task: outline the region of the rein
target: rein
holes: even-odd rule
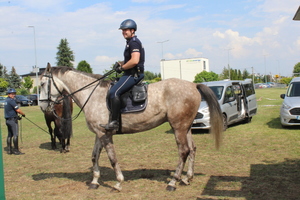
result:
[[[70,94],[64,95],[62,93],[58,88],[57,84],[55,82],[51,71],[50,74],[51,75],[42,75],[49,78],[48,89],[48,99],[46,100],[39,100],[42,101],[48,101],[50,106],[50,102],[56,103],[57,104],[61,102],[64,98],[68,98],[70,96],[73,100],[72,96],[78,92],[79,92],[85,89],[95,83],[98,82],[95,86],[87,99],[81,108],[78,114],[73,117],[72,117],[69,119],[63,119],[60,117],[53,111],[53,114],[58,118],[64,120],[74,120],[78,118],[81,113],[91,97],[95,90],[99,85],[101,80],[105,78],[111,74],[115,72],[115,70],[111,70],[105,74],[101,77],[90,83],[75,91]],[[52,81],[54,86],[59,93],[62,97],[60,100],[56,99],[55,101],[51,100],[51,93],[50,95],[51,89],[51,85],[50,83],[52,79]]]

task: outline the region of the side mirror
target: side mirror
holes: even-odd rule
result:
[[[285,94],[281,94],[280,96],[283,100],[285,98]]]

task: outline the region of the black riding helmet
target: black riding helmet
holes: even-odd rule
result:
[[[130,19],[125,19],[127,20],[124,20],[121,24],[119,29],[135,29],[133,30],[137,31],[137,25],[134,20]]]

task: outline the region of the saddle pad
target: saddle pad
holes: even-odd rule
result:
[[[131,98],[127,98],[127,103],[126,107],[121,110],[121,113],[130,113],[142,111],[146,108],[147,104],[147,99],[143,102],[133,102]]]

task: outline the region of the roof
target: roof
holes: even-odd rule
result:
[[[300,20],[300,7],[299,5],[297,12],[296,12],[294,17],[293,20]]]
[[[20,75],[22,77],[32,76],[36,76],[36,73],[35,72],[31,72],[31,73]],[[42,74],[45,70],[47,68],[39,68],[38,76]]]

